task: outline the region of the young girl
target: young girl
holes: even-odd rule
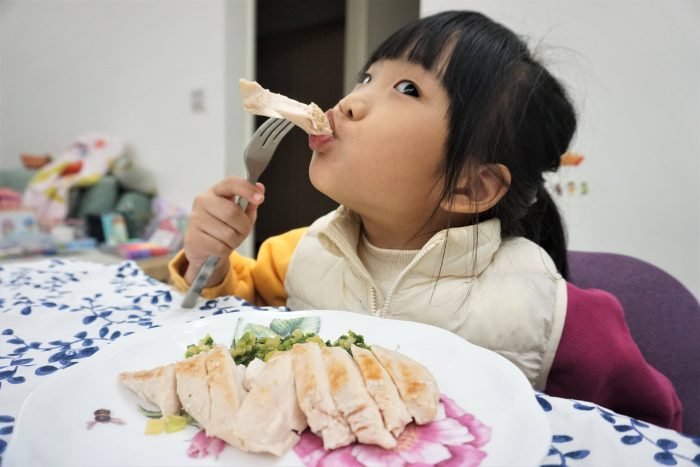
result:
[[[474,12],[446,12],[416,21],[391,36],[372,54],[353,91],[327,112],[335,136],[308,138],[313,155],[309,171],[312,185],[341,205],[309,226],[266,240],[255,261],[232,252],[251,231],[265,188],[235,177],[225,179],[195,199],[182,252],[170,263],[174,286],[184,291],[210,254],[221,258],[203,294],[207,298],[231,293],[261,305],[285,305],[292,309],[336,309],[437,325],[504,356],[521,369],[535,388],[553,395],[596,402],[611,409],[667,427],[681,428],[681,406],[670,382],[646,362],[631,337],[618,300],[603,291],[579,289],[567,282],[566,240],[557,209],[543,185],[543,172],[556,170],[576,128],[575,112],[561,84],[530,54],[525,44],[510,30]],[[237,195],[250,201],[245,211],[231,201]]]

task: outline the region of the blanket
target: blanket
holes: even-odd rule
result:
[[[68,203],[68,192],[75,187],[87,187],[95,184],[108,172],[114,160],[124,154],[125,146],[120,140],[103,134],[87,134],[79,137],[50,163],[40,169],[36,175],[31,179],[23,195],[23,204],[35,211],[39,223],[44,229],[48,229],[65,220],[69,208]]]

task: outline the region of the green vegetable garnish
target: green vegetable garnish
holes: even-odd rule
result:
[[[247,324],[241,337],[233,341],[230,351],[235,363],[247,366],[253,359],[258,358],[264,361],[269,361],[276,353],[291,350],[294,344],[301,343],[313,342],[322,347],[327,346],[334,346],[341,347],[350,352],[351,346],[356,345],[363,348],[368,349],[363,336],[355,333],[351,330],[334,341],[324,341],[314,332],[305,332],[304,329],[319,329],[321,320],[313,321],[308,318],[298,318],[287,320],[274,320],[269,328],[261,325]],[[185,355],[186,358],[208,351],[214,346],[214,342],[209,334],[196,344],[188,345]]]
[[[252,332],[248,331],[239,339],[235,340],[231,350],[231,354],[236,364],[242,364],[247,366],[253,359],[258,358],[267,362],[277,352],[290,350],[294,344],[299,343],[314,342],[321,346],[326,346],[321,338],[314,333],[305,333],[297,328],[288,335],[284,337],[277,336],[273,337],[255,337]]]
[[[139,411],[140,412],[147,417],[153,419],[160,419],[162,416],[162,412],[159,410],[149,410],[143,407],[140,404],[137,406]]]
[[[351,330],[349,330],[347,335],[341,335],[334,343],[327,342],[327,346],[333,346],[340,347],[344,349],[349,352],[351,351],[351,346],[354,345],[365,349],[369,349],[369,348],[364,341],[364,337],[361,335],[355,333]]]
[[[165,426],[164,426],[166,433],[170,433],[180,431],[184,429],[187,424],[187,419],[183,416],[173,415],[165,418]]]
[[[204,338],[199,341],[197,345],[193,344],[187,346],[185,354],[185,358],[189,358],[202,352],[206,352],[210,350],[215,345],[212,337],[208,333]]]

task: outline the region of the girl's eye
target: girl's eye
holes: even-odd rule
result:
[[[370,74],[368,73],[363,73],[359,76],[358,83],[361,84],[366,84],[370,82],[372,78]]]
[[[405,80],[398,83],[394,88],[401,93],[415,97],[419,97],[419,93],[417,88],[413,82]]]

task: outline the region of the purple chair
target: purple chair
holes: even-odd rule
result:
[[[700,434],[700,304],[695,296],[676,279],[656,266],[635,258],[619,254],[569,251],[569,281],[580,288],[596,288],[612,293],[621,303],[625,312],[625,316],[633,337],[648,362],[671,380],[675,387],[684,409],[683,432],[695,435]]]

